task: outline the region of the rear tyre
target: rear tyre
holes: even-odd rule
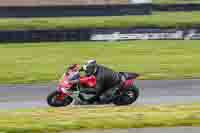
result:
[[[74,99],[69,96],[66,96],[62,98],[61,97],[61,93],[57,91],[55,91],[51,93],[47,96],[47,102],[49,106],[56,107],[61,107],[66,106],[72,103],[73,100]]]
[[[118,106],[129,105],[133,103],[138,99],[139,95],[139,88],[137,88],[134,84],[133,86],[125,91],[121,92],[120,91],[116,92],[116,95],[113,101],[114,104]]]

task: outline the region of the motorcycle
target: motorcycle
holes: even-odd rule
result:
[[[73,65],[76,67],[71,67],[67,69],[67,72],[65,72],[60,80],[56,90],[50,93],[47,97],[47,102],[49,106],[56,107],[61,107],[66,106],[71,104],[80,105],[89,105],[88,100],[94,96],[96,92],[95,89],[96,84],[96,80],[95,76],[91,76],[89,77],[85,76],[81,76],[80,72],[79,71],[79,65]],[[135,102],[137,99],[139,95],[139,88],[135,85],[134,81],[139,75],[135,73],[122,72],[118,72],[124,79],[120,88],[119,87],[115,87],[110,89],[101,96],[99,102],[94,104],[111,104],[111,103],[115,105],[129,105]]]

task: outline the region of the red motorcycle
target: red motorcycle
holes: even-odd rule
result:
[[[47,100],[48,105],[55,107],[60,107],[69,105],[73,103],[73,104],[80,105],[88,105],[88,100],[94,96],[96,92],[95,89],[96,84],[96,80],[95,76],[85,77],[87,76],[80,76],[79,67],[79,65],[73,65],[73,67],[69,67],[67,71],[60,80],[56,90],[48,95]],[[100,102],[94,104],[110,104],[112,103],[116,105],[129,105],[135,102],[137,99],[139,95],[139,90],[134,83],[134,79],[138,78],[138,74],[134,73],[119,72],[120,75],[121,73],[121,76],[124,76],[125,80],[122,84],[122,87],[118,88],[115,87],[110,89],[106,92],[100,97]]]

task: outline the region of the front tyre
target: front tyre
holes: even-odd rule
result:
[[[62,94],[60,92],[56,91],[55,91],[51,93],[47,96],[47,102],[49,106],[56,107],[61,107],[66,106],[72,103],[73,99],[69,96],[62,96]]]
[[[116,95],[113,101],[114,104],[120,106],[125,105],[129,105],[133,103],[138,99],[139,95],[139,88],[137,88],[134,84],[132,87],[122,92],[116,92]]]

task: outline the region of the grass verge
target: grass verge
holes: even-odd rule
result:
[[[83,17],[61,18],[37,18],[15,19],[12,18],[8,19],[0,19],[0,29],[3,30],[9,30],[38,29],[62,29],[66,28],[70,29],[75,28],[102,28],[121,27],[119,28],[126,27],[170,27],[185,28],[199,26],[200,24],[200,12],[175,12],[177,13],[171,12],[156,12],[152,14],[154,15],[138,16],[129,16],[97,17]]]
[[[75,63],[84,63],[84,61],[89,59],[94,58],[100,63],[110,67],[117,71],[128,71],[137,72],[141,74],[141,79],[172,79],[195,78],[200,78],[200,65],[199,61],[200,55],[200,48],[199,41],[186,41],[176,40],[168,41],[149,41],[133,41],[111,42],[78,42],[44,43],[4,44],[0,44],[0,84],[15,83],[24,83],[47,82],[55,80],[58,80],[64,71],[68,64]]]
[[[11,111],[0,111],[0,132],[5,133],[25,133],[29,132],[33,133],[48,132],[58,132],[71,130],[78,129],[94,129],[124,128],[135,128],[152,127],[156,127],[187,126],[200,126],[200,108],[199,104],[194,104],[190,105],[170,105],[166,106],[158,105],[140,105],[125,107],[99,107],[95,108],[91,107],[71,107],[55,109],[54,108],[40,109],[25,110]]]

